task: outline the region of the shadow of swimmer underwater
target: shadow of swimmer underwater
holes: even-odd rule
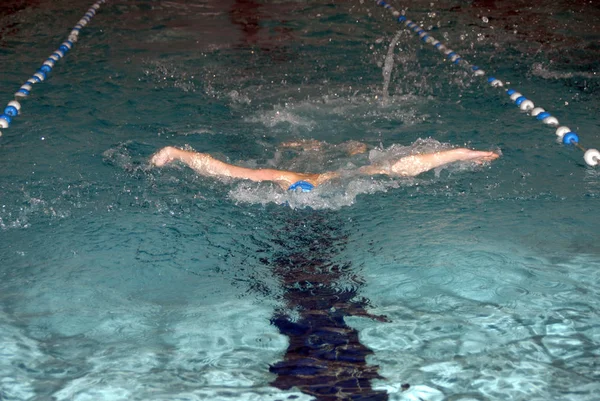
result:
[[[349,235],[344,221],[338,218],[336,212],[301,210],[292,217],[286,214],[280,227],[272,232],[271,246],[261,242],[263,252],[269,256],[261,258],[260,262],[266,266],[280,287],[276,290],[281,306],[274,311],[271,322],[288,340],[288,346],[281,359],[270,366],[269,371],[278,376],[270,383],[273,387],[283,390],[296,389],[318,401],[383,401],[391,399],[401,399],[419,401],[440,401],[445,397],[441,391],[425,385],[402,382],[395,383],[379,374],[379,366],[370,364],[367,359],[375,352],[361,342],[358,330],[347,324],[346,319],[352,317],[370,319],[385,324],[391,321],[387,317],[370,313],[371,301],[359,293],[366,283],[351,262],[342,256],[348,245]],[[263,285],[259,279],[254,279],[251,288],[269,295],[268,284]],[[284,399],[297,399],[296,395]],[[274,398],[279,401],[285,398]]]
[[[366,358],[374,352],[360,342],[358,331],[345,323],[345,317],[359,316],[385,322],[388,318],[368,313],[369,300],[359,296],[359,291],[365,281],[353,271],[351,262],[339,262],[333,259],[346,247],[347,237],[337,223],[327,218],[328,213],[306,212],[301,215],[286,220],[284,228],[275,232],[273,242],[278,245],[271,257],[262,260],[282,286],[282,307],[274,313],[271,322],[281,333],[289,338],[289,344],[282,360],[270,366],[269,370],[278,376],[270,385],[283,390],[295,388],[321,401],[362,400],[385,400],[389,398],[387,392],[373,389],[371,383],[372,379],[383,379],[378,373],[378,367],[368,365]],[[410,385],[404,384],[402,389],[408,389]]]

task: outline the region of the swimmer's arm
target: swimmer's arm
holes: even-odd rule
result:
[[[499,157],[499,154],[491,151],[479,151],[463,148],[457,148],[449,150],[432,153],[412,155],[401,158],[387,166],[377,165],[372,165],[361,167],[360,172],[367,175],[383,174],[393,176],[402,176],[411,177],[447,164],[459,161],[472,161],[477,163],[481,163],[494,160]]]
[[[262,181],[272,181],[280,185],[283,189],[287,189],[290,185],[298,181],[303,180],[310,182],[314,185],[320,184],[319,179],[320,174],[305,174],[282,170],[268,169],[254,169],[237,166],[220,161],[207,154],[170,147],[165,147],[151,157],[150,163],[158,167],[161,167],[174,161],[179,161],[187,165],[201,175],[205,176],[224,177],[246,179],[259,182]]]

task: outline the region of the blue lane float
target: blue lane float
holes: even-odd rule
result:
[[[35,84],[45,81],[49,76],[58,61],[64,58],[67,53],[71,50],[77,41],[80,32],[90,21],[96,14],[101,5],[107,0],[98,0],[88,9],[84,15],[72,29],[69,35],[65,41],[61,43],[57,50],[52,53],[43,63],[39,69],[17,90],[14,95],[15,99],[9,102],[0,116],[0,128],[5,129],[9,128],[13,119],[19,115],[21,111],[21,101],[29,96]],[[2,133],[0,130],[0,137]]]
[[[407,30],[414,32],[425,43],[430,44],[436,49],[445,55],[448,60],[454,64],[461,66],[472,72],[476,76],[486,79],[487,83],[493,87],[500,88],[505,91],[512,101],[523,111],[527,112],[533,117],[545,124],[552,127],[557,127],[555,131],[558,140],[566,145],[572,145],[584,152],[584,161],[590,166],[597,166],[600,162],[600,152],[596,149],[587,149],[582,146],[578,135],[568,127],[559,123],[558,119],[541,107],[536,107],[532,100],[529,99],[514,89],[509,88],[505,89],[502,81],[493,76],[488,76],[484,70],[468,62],[451,49],[435,38],[417,24],[406,17],[405,12],[396,10],[393,6],[382,0],[377,0],[376,4],[390,11],[399,24],[403,24]]]

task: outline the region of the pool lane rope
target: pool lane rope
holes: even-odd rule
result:
[[[438,40],[432,36],[420,26],[406,17],[404,11],[400,12],[389,4],[382,0],[376,0],[377,5],[389,10],[401,25],[402,23],[406,29],[413,32],[426,44],[430,44],[439,51],[444,54],[447,59],[454,64],[461,66],[472,72],[476,76],[483,77],[493,87],[499,88],[503,89],[510,98],[521,110],[529,113],[530,115],[548,126],[557,127],[555,133],[559,141],[566,145],[573,145],[584,152],[584,160],[590,166],[597,166],[600,162],[600,152],[596,149],[587,149],[582,146],[578,135],[568,127],[560,124],[558,119],[541,107],[536,107],[532,101],[514,89],[504,89],[504,83],[493,76],[488,76],[484,70],[468,62],[455,52]]]
[[[0,116],[0,128],[5,129],[9,128],[13,119],[21,113],[21,103],[18,101],[27,98],[31,93],[32,89],[35,84],[45,81],[56,64],[59,61],[71,50],[77,41],[80,32],[90,21],[95,16],[97,11],[107,0],[98,0],[90,7],[84,15],[72,29],[67,39],[44,61],[42,65],[19,89],[14,95],[15,99],[9,102]],[[0,137],[2,133],[0,130]]]

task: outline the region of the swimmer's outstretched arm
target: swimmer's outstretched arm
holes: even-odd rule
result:
[[[238,178],[243,179],[248,179],[254,181],[273,181],[285,189],[294,183],[301,180],[306,181],[316,186],[331,178],[335,173],[313,174],[298,173],[284,170],[266,169],[253,169],[232,165],[213,158],[208,154],[184,150],[173,147],[165,147],[152,156],[150,162],[156,166],[161,167],[175,161],[182,162],[194,170],[199,174],[205,176]]]
[[[481,163],[494,160],[500,157],[498,153],[490,151],[480,151],[463,148],[457,148],[455,149],[447,150],[433,153],[419,154],[403,157],[396,161],[385,166],[375,164],[360,168],[360,172],[367,175],[385,174],[391,176],[403,176],[407,177],[416,176],[422,173],[444,165],[459,161],[471,161]]]

